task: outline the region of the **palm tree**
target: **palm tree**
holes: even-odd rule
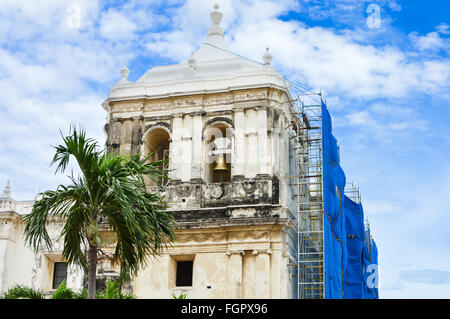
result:
[[[39,194],[43,197],[34,203],[31,213],[25,217],[25,240],[37,252],[44,244],[51,251],[52,243],[46,228],[47,222],[55,218],[62,218],[65,222],[61,235],[64,239],[62,256],[71,264],[80,265],[88,274],[88,298],[95,299],[96,283],[97,256],[101,245],[99,234],[99,219],[106,219],[112,232],[116,235],[116,244],[112,261],[120,265],[121,280],[127,280],[138,272],[141,266],[145,265],[148,256],[160,255],[161,251],[175,240],[176,223],[172,215],[166,211],[167,205],[158,193],[148,193],[143,176],[148,176],[159,185],[167,178],[167,172],[160,170],[161,162],[150,162],[150,156],[108,154],[103,150],[99,151],[97,142],[86,137],[84,130],[71,126],[69,136],[62,136],[64,143],[55,147],[56,152],[50,165],[57,164],[56,173],[65,171],[70,158],[74,158],[82,173],[78,177],[68,176],[73,183],[67,186],[59,185],[55,191],[49,190]],[[83,248],[88,249],[88,259],[83,253]]]

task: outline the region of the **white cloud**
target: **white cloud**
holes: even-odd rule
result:
[[[402,6],[398,3],[396,2],[398,1],[392,0],[394,1],[389,1],[388,5],[389,7],[392,11],[396,11],[397,12],[402,10]]]
[[[439,24],[436,28],[437,29],[439,33],[447,35],[450,34],[450,30],[449,25],[445,23],[443,23]]]
[[[396,47],[389,45],[378,47],[358,43],[354,41],[355,32],[336,31],[319,27],[309,28],[296,21],[281,21],[276,16],[296,6],[292,1],[277,2],[266,0],[263,7],[260,1],[226,1],[223,10],[226,17],[235,17],[232,22],[224,23],[227,39],[233,51],[256,60],[260,60],[266,46],[272,47],[273,63],[292,80],[301,80],[314,89],[322,88],[330,94],[339,92],[339,96],[371,98],[379,96],[401,98],[412,92],[427,92],[431,90],[438,92],[448,91],[445,85],[449,78],[449,60],[430,60],[425,57],[417,56],[417,52],[406,52]],[[172,28],[162,33],[154,34],[146,45],[147,49],[152,51],[163,57],[179,60],[189,56],[194,44],[203,42],[206,33],[205,14],[199,23],[191,23],[199,19],[197,12],[193,12],[192,7],[198,7],[200,1],[191,0],[175,11]],[[347,5],[355,5],[351,0]]]
[[[404,207],[399,203],[394,201],[382,200],[375,201],[371,200],[364,200],[364,210],[367,216],[371,217],[370,216],[382,214],[398,214],[404,212]]]
[[[418,49],[422,51],[431,50],[433,51],[448,48],[448,41],[447,39],[441,38],[439,32],[431,32],[424,36],[420,36],[416,33],[412,33],[411,32],[410,37],[414,44]]]
[[[110,10],[102,14],[100,22],[100,32],[102,36],[108,39],[113,40],[130,40],[135,37],[135,32],[137,29],[137,25],[130,20],[123,14],[120,13],[115,10]]]

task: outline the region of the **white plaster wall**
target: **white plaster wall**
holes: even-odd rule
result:
[[[6,274],[7,270],[7,255],[9,240],[7,239],[0,239],[0,293],[4,292],[7,286],[7,281],[6,283],[7,278]]]
[[[16,222],[0,223],[0,293],[3,293],[15,285],[23,285],[44,291],[50,291],[53,278],[53,262],[58,261],[62,261],[62,243],[54,240],[55,248],[53,252],[47,252],[43,251],[36,254],[31,247],[25,244],[25,239],[24,232],[25,224]],[[71,266],[68,270],[67,284],[70,289],[78,290],[82,288],[83,278],[83,272],[81,268],[76,266]],[[56,238],[61,230],[61,224],[55,226],[49,225],[49,233],[52,238]]]
[[[24,225],[15,225],[14,230],[10,237],[11,239],[6,260],[7,263],[6,268],[6,290],[16,284],[22,284],[28,286],[33,286],[32,279],[32,266],[34,263],[34,254],[31,248],[25,245],[23,233],[24,229]]]

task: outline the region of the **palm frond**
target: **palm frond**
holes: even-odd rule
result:
[[[106,217],[117,239],[113,261],[121,266],[121,280],[136,274],[140,267],[146,264],[148,256],[159,255],[164,247],[175,241],[174,231],[177,225],[172,215],[166,211],[167,205],[158,193],[148,193],[144,177],[150,178],[162,188],[163,182],[168,180],[167,172],[161,168],[165,161],[151,162],[153,152],[144,156],[107,154],[103,151],[99,151],[97,143],[92,139],[87,138],[83,129],[78,130],[75,126],[71,126],[70,135],[62,136],[63,144],[55,147],[56,151],[51,164],[57,165],[56,172],[64,172],[68,166],[69,160],[73,156],[81,170],[81,176],[69,176],[72,184],[68,186],[61,185],[54,191],[42,192],[42,198],[35,202],[31,213],[23,218],[26,222],[25,233],[26,241],[37,251],[44,243],[50,251],[53,244],[45,225],[53,218],[62,218],[65,222],[61,235],[64,239],[63,257],[71,264],[77,264],[87,270],[88,262],[82,250],[83,246],[97,247],[98,221],[101,217]]]
[[[33,250],[38,251],[41,245],[45,244],[48,249],[52,249],[52,243],[47,231],[46,225],[50,218],[65,218],[74,204],[79,198],[80,194],[79,189],[73,186],[67,186],[59,185],[56,191],[47,191],[40,194],[43,197],[34,203],[31,213],[23,217],[24,222],[26,223],[25,230],[25,242],[30,244],[35,249]]]

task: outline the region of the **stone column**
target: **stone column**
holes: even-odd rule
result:
[[[249,254],[245,254],[243,264],[243,299],[252,299],[256,298],[256,283],[258,279],[256,276],[255,265],[256,253],[255,255],[256,250],[254,250]]]
[[[202,154],[202,129],[203,131],[202,114],[200,113],[195,113],[193,119],[193,123],[192,146],[192,158],[191,179],[201,179]]]
[[[128,119],[124,120],[123,120],[121,127],[120,140],[120,150],[121,154],[129,154],[131,153],[131,149],[132,129],[132,121]]]
[[[246,108],[245,111],[245,123],[244,121],[245,129],[244,133],[245,135],[245,155],[244,176],[247,178],[254,178],[258,173],[258,165],[259,165],[257,149],[258,149],[257,132],[258,129],[257,114],[256,110],[253,108]]]
[[[282,140],[281,135],[281,131],[279,127],[274,127],[274,128],[270,130],[269,135],[271,146],[271,172],[269,173],[276,175],[281,176],[283,175],[280,169],[281,165],[280,162],[280,158],[282,153],[282,149],[281,144]]]
[[[180,177],[181,181],[186,182],[190,180],[192,167],[191,163],[192,157],[192,119],[190,115],[186,115],[183,119],[181,145],[180,149],[182,153],[181,153],[179,158],[181,162],[178,164],[181,168]]]
[[[132,131],[131,134],[131,149],[130,151],[132,155],[134,155],[140,153],[142,141],[142,122],[141,118],[133,118],[131,124]]]
[[[270,270],[270,256],[273,252],[269,249],[260,251],[256,250],[253,252],[256,256],[255,265],[255,272],[256,278],[255,287],[256,293],[255,298],[267,299],[271,297],[270,294],[270,279],[271,275]]]
[[[182,124],[182,114],[173,114],[172,136],[172,140],[170,150],[169,171],[170,169],[169,177],[173,180],[180,180],[181,178],[180,172],[181,156],[181,150]]]
[[[228,265],[228,280],[227,284],[228,288],[227,297],[231,299],[242,299],[242,273],[243,259],[244,251],[227,251],[225,255],[229,256]]]
[[[267,127],[267,107],[261,107],[257,112],[257,148],[258,164],[259,162],[258,169],[258,174],[269,174],[268,155],[268,150]]]
[[[111,123],[108,132],[108,140],[109,144],[108,147],[109,147],[108,151],[111,152],[118,152],[119,150],[120,145],[121,127],[121,122],[120,120],[116,120],[112,122]]]
[[[234,115],[235,132],[234,141],[235,145],[234,149],[235,151],[232,158],[232,176],[244,176],[245,154],[245,146],[244,123],[244,109],[236,109]]]
[[[282,258],[281,252],[279,249],[275,249],[272,253],[271,258],[272,259],[271,276],[272,280],[270,284],[271,284],[271,298],[276,299],[283,298],[282,289],[285,288],[283,284],[283,273],[282,275],[283,270],[281,266],[283,256]]]

